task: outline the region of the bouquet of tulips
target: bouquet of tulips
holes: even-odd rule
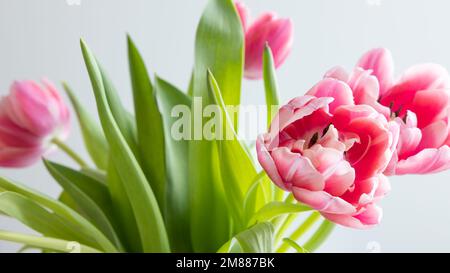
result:
[[[336,225],[364,230],[380,223],[382,212],[378,202],[390,191],[389,175],[436,173],[450,168],[449,101],[450,78],[446,69],[436,64],[419,64],[408,69],[395,80],[392,57],[388,49],[378,48],[365,53],[350,73],[340,66],[329,70],[322,79],[305,94],[280,106],[275,71],[289,55],[293,40],[293,23],[268,11],[252,21],[246,6],[231,0],[209,0],[198,26],[195,42],[195,62],[188,90],[182,90],[158,76],[150,77],[144,61],[132,39],[128,36],[128,57],[135,112],[126,111],[106,71],[82,39],[81,48],[96,102],[100,123],[88,113],[68,84],[63,84],[79,123],[90,161],[81,157],[64,143],[70,128],[70,113],[57,88],[50,82],[17,81],[12,84],[9,95],[0,101],[0,167],[26,167],[42,159],[48,171],[62,188],[62,194],[56,199],[4,177],[0,177],[0,212],[21,221],[40,235],[0,230],[0,240],[12,241],[46,252],[212,252],[228,253],[281,252],[312,252],[324,242]],[[268,130],[249,145],[239,137],[239,113],[242,78],[264,81]],[[68,167],[45,159],[47,154],[59,148],[74,160],[78,167]]]

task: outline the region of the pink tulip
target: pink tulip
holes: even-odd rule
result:
[[[249,79],[258,79],[262,78],[263,60],[263,55],[265,44],[268,44],[272,51],[274,62],[276,68],[283,64],[290,52],[293,42],[293,24],[290,19],[278,18],[276,14],[271,12],[266,12],[261,15],[250,25],[247,23],[250,21],[249,12],[242,3],[237,2],[236,7],[242,23],[245,34],[245,63],[244,76]]]
[[[338,67],[328,71],[324,78],[331,78],[348,83],[352,91],[355,104],[368,104],[400,127],[400,131],[397,148],[385,173],[386,175],[421,174],[438,172],[450,168],[450,151],[449,116],[450,102],[449,97],[450,77],[446,69],[436,64],[423,64],[410,67],[397,81],[393,81],[393,63],[391,53],[386,49],[378,48],[369,51],[363,55],[350,75],[346,73],[344,69]],[[315,95],[315,92],[310,92],[309,95]]]
[[[9,95],[3,98],[0,102],[0,166],[7,167],[24,167],[32,164],[52,148],[51,141],[54,137],[63,140],[67,137],[69,129],[69,112],[53,84],[48,81],[44,80],[43,87],[32,81],[17,81],[12,84]]]
[[[272,181],[282,189],[292,192],[297,200],[321,212],[324,217],[336,223],[353,228],[365,228],[378,224],[381,218],[381,210],[376,204],[389,190],[389,183],[383,173],[392,156],[396,131],[395,126],[390,126],[385,118],[368,105],[353,105],[352,98],[349,88],[345,83],[336,81],[327,83],[314,87],[320,92],[326,93],[325,84],[333,88],[326,96],[320,98],[308,95],[297,97],[281,108],[271,125],[269,132],[260,136],[257,141],[258,160]]]

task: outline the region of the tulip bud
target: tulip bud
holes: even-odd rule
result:
[[[54,85],[44,79],[42,86],[32,81],[17,81],[12,84],[9,95],[3,98],[0,102],[0,166],[7,167],[24,167],[32,164],[49,151],[52,147],[51,140],[55,138],[63,140],[67,137],[69,129],[69,112],[67,108]]]
[[[264,13],[251,24],[249,26],[248,22],[250,17],[248,9],[240,2],[236,2],[235,5],[241,21],[245,35],[245,67],[244,76],[249,79],[258,79],[262,78],[263,60],[263,54],[266,42],[268,44],[272,51],[275,67],[278,68],[285,60],[289,54],[293,43],[293,24],[290,19],[278,18],[276,14],[271,12]]]

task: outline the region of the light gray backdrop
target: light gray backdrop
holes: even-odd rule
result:
[[[126,104],[131,108],[130,84],[127,66],[125,33],[129,32],[133,36],[145,58],[150,70],[183,88],[187,86],[193,61],[193,48],[195,29],[206,0],[127,0],[81,0],[81,5],[70,5],[64,0],[0,0],[0,95],[7,94],[10,83],[15,79],[38,79],[45,76],[57,82],[65,80],[71,84],[79,97],[94,115],[94,102],[78,45],[79,38],[84,37],[106,68],[120,91]],[[295,43],[292,53],[285,64],[278,72],[282,101],[302,94],[318,80],[328,68],[340,64],[350,69],[363,52],[373,47],[382,46],[390,48],[393,53],[398,73],[414,63],[434,61],[450,68],[450,18],[448,14],[450,2],[443,0],[311,0],[307,1],[283,0],[246,0],[254,16],[265,10],[276,10],[280,15],[291,17],[295,25]],[[383,200],[384,218],[380,226],[369,230],[361,231],[338,227],[320,251],[329,252],[367,252],[372,250],[386,252],[446,252],[450,251],[450,171],[435,175],[395,177],[391,179],[393,192]],[[23,170],[0,170],[0,174],[10,177],[56,197],[60,190],[40,164]],[[243,99],[244,103],[264,104],[262,83],[245,81]],[[68,143],[82,154],[86,155],[77,126],[75,122]],[[0,216],[0,229],[31,232],[17,222]],[[16,251],[18,245],[0,241],[0,252]],[[69,164],[73,163],[58,151],[50,158]]]

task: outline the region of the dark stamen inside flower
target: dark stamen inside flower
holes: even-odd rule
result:
[[[331,125],[330,123],[327,127],[325,127],[322,133],[322,136],[324,136],[328,131]]]
[[[317,141],[319,137],[319,134],[316,132],[312,137],[309,143],[308,148],[310,148],[315,144],[316,144]]]

